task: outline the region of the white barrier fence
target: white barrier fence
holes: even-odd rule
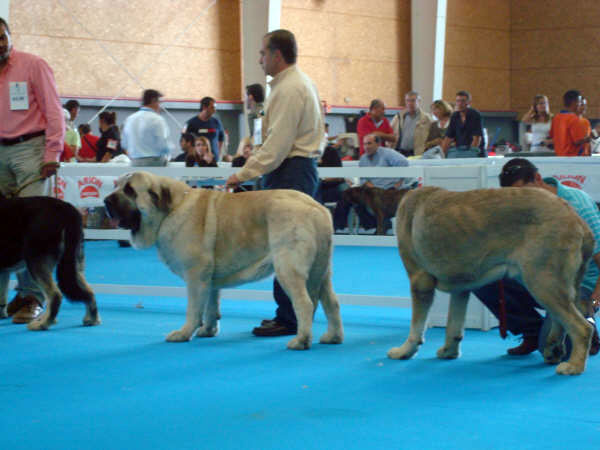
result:
[[[499,187],[498,176],[507,158],[471,158],[447,160],[414,160],[409,167],[391,167],[361,168],[353,161],[341,168],[319,168],[319,177],[324,178],[366,178],[381,177],[418,179],[421,185],[438,186],[457,191]],[[57,179],[58,196],[80,207],[93,207],[102,206],[102,198],[113,190],[116,177],[126,173],[142,170],[170,177],[189,180],[201,180],[206,184],[218,185],[224,183],[227,177],[239,170],[226,164],[216,168],[187,168],[181,163],[172,163],[165,167],[134,167],[124,164],[67,163],[61,165]],[[600,158],[589,157],[569,158],[547,157],[529,158],[537,166],[542,176],[555,176],[565,184],[585,190],[596,202],[600,202]],[[97,293],[151,295],[186,296],[184,288],[111,285],[93,285]],[[398,297],[339,294],[340,301],[345,304],[360,304],[374,306],[389,306],[410,307],[410,299]],[[334,245],[384,246],[393,248],[397,245],[395,236],[334,235]],[[497,325],[497,321],[479,301],[470,301],[467,312],[466,327],[487,330]],[[445,326],[449,295],[438,291],[430,315],[429,326]],[[272,300],[272,292],[233,289],[223,290],[223,298],[257,300]],[[128,239],[130,233],[125,230],[85,229],[86,239]]]

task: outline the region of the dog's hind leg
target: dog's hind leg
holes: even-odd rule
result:
[[[274,264],[276,276],[285,293],[289,296],[297,319],[297,336],[288,342],[287,347],[294,350],[302,350],[309,349],[312,343],[312,327],[314,307],[307,288],[308,268],[303,267],[303,262],[308,260],[305,255],[290,255],[288,251],[282,251],[274,256]],[[294,252],[301,253],[305,253],[306,249],[301,250],[293,249]]]
[[[437,351],[437,357],[444,359],[454,359],[460,357],[460,344],[464,335],[464,326],[467,308],[470,292],[465,290],[464,292],[452,293],[450,299],[446,330],[446,340],[444,346]]]
[[[328,321],[328,328],[326,333],[321,336],[320,343],[325,344],[341,344],[343,341],[344,335],[342,322],[340,314],[340,305],[337,297],[333,289],[331,279],[331,272],[328,270],[326,275],[321,283],[319,296],[326,316]]]
[[[220,307],[220,293],[218,289],[214,289],[210,291],[208,302],[207,300],[206,304],[201,327],[197,330],[196,337],[213,337],[217,335],[219,331]]]
[[[578,292],[573,283],[561,276],[558,270],[548,270],[536,273],[534,278],[526,273],[523,274],[523,279],[530,292],[539,303],[544,306],[554,321],[558,321],[570,337],[572,344],[572,351],[568,360],[559,364],[556,370],[558,374],[570,375],[579,374],[584,372],[593,331],[593,327],[583,316],[577,308],[575,303]],[[554,324],[544,349],[544,359],[551,364],[556,362],[555,353],[561,353],[554,348],[558,345],[562,345],[561,327]]]
[[[33,320],[27,325],[28,329],[33,331],[46,330],[54,323],[62,301],[62,295],[54,281],[52,274],[53,270],[56,265],[56,259],[50,256],[34,258],[27,260],[27,268],[33,280],[40,288],[44,294],[47,302],[46,308],[39,318]]]
[[[10,276],[10,272],[6,271],[0,271],[0,319],[8,317],[7,309],[8,289],[9,280]]]
[[[210,287],[207,282],[203,282],[197,277],[191,274],[186,275],[188,301],[186,313],[186,321],[181,329],[173,331],[167,335],[166,342],[182,342],[189,341],[196,330],[200,327],[204,311],[211,292]]]
[[[433,301],[436,283],[436,279],[424,271],[419,271],[410,276],[412,304],[412,315],[409,335],[406,341],[399,347],[393,347],[388,352],[388,357],[392,359],[409,359],[415,355],[424,341],[424,334],[428,315]]]

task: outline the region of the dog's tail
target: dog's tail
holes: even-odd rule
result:
[[[82,217],[78,210],[71,205],[67,205],[62,212],[65,223],[63,234],[64,251],[58,263],[56,273],[59,287],[65,297],[72,301],[78,301],[89,303],[94,300],[94,294],[83,276],[84,257],[83,244],[84,239]]]

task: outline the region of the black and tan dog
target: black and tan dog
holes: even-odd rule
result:
[[[63,201],[49,197],[4,198],[0,196],[0,247],[2,251],[0,259],[0,318],[7,318],[6,305],[10,272],[27,270],[46,298],[47,308],[41,316],[28,324],[29,330],[46,330],[54,323],[62,300],[61,291],[70,301],[79,301],[86,304],[86,313],[82,323],[87,326],[100,324],[95,297],[83,275],[83,230],[81,213],[74,207]],[[58,288],[54,282],[53,273],[55,266]]]
[[[411,189],[384,189],[376,187],[370,187],[363,185],[364,186],[350,188],[344,191],[342,195],[342,201],[355,206],[362,206],[377,219],[376,235],[385,235],[385,222],[395,216],[399,203],[402,198]]]

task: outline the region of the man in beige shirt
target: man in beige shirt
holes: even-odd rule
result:
[[[288,30],[276,30],[265,35],[263,39],[259,62],[266,74],[274,78],[270,81],[271,93],[267,99],[262,122],[261,142],[253,143],[262,147],[249,158],[239,172],[230,176],[225,184],[229,187],[236,187],[241,183],[251,179],[263,176],[263,188],[268,189],[295,189],[315,197],[319,182],[316,161],[324,136],[324,122],[318,92],[310,78],[296,67],[297,47],[294,35]],[[253,334],[260,336],[276,336],[296,334],[297,322],[290,299],[275,278],[274,285],[274,297],[278,306],[275,318],[271,320],[263,320],[261,325],[253,330]]]

